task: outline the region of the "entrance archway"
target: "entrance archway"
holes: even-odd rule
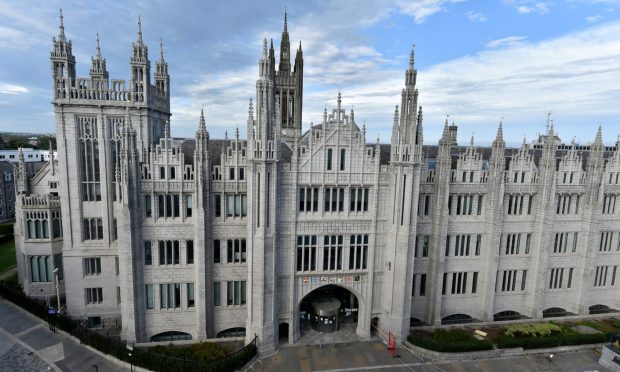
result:
[[[343,287],[335,285],[327,285],[316,289],[305,296],[301,301],[299,307],[299,324],[301,336],[316,334],[321,334],[339,332],[355,334],[357,330],[358,316],[360,309],[360,303],[356,295],[349,290]]]

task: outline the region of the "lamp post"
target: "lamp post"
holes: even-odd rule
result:
[[[55,268],[53,271],[53,272],[55,276],[55,284],[57,300],[57,313],[60,312],[60,304],[59,285],[59,281],[58,277],[59,273],[59,268]]]

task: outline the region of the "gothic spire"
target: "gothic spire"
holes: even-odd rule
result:
[[[60,8],[60,13],[59,17],[60,21],[59,26],[59,40],[63,41],[65,40],[64,23],[64,19],[62,11],[62,8]]]
[[[206,133],[206,126],[204,114],[204,109],[201,109],[201,112],[199,122],[199,132],[204,133]]]
[[[142,44],[143,40],[142,39],[142,28],[140,15],[138,15],[138,43]]]
[[[415,58],[414,53],[415,43],[412,47],[410,54],[409,67],[409,69],[413,70],[414,68],[414,62]]]
[[[499,143],[499,142],[503,142],[503,116],[501,119],[498,127],[495,141]]]
[[[164,54],[163,41],[161,37],[160,40],[160,61],[163,62],[164,62]]]
[[[594,144],[598,145],[602,145],[602,129],[600,125],[598,127],[595,139]]]
[[[398,144],[399,123],[399,107],[397,104],[395,107],[393,121],[392,132],[391,141],[392,145],[394,145]]]
[[[96,58],[101,58],[100,43],[99,35],[97,31],[96,36]]]
[[[288,31],[287,24],[287,13],[285,9],[284,20],[284,25],[281,39],[280,50],[280,58],[279,71],[290,71],[290,44]]]

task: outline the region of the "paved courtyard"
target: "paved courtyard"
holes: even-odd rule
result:
[[[72,339],[61,334],[52,332],[44,322],[5,300],[0,297],[0,372],[59,371],[85,371],[112,372],[129,370],[120,367],[99,356]]]
[[[389,355],[385,344],[379,341],[369,341],[347,344],[336,344],[332,346],[305,346],[283,347],[275,354],[261,359],[248,367],[247,371],[274,371],[329,372],[377,371],[412,371],[445,372],[482,371],[486,372],[499,371],[503,372],[562,371],[580,372],[591,371],[607,372],[608,370],[598,364],[599,355],[593,351],[589,350],[556,354],[550,362],[544,355],[531,355],[516,357],[489,359],[470,361],[438,361],[426,360],[403,348],[396,350],[401,358],[393,358]]]

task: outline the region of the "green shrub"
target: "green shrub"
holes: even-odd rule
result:
[[[560,335],[555,335],[540,337],[522,337],[516,338],[505,335],[498,340],[497,345],[498,348],[510,348],[521,347],[525,349],[547,348],[561,346],[565,346],[586,344],[601,343],[607,341],[607,336],[601,333],[593,334],[576,334]]]
[[[620,328],[620,320],[613,320],[611,324],[612,324],[612,326],[616,328]]]
[[[512,337],[539,337],[550,336],[555,334],[559,334],[563,333],[563,328],[556,324],[552,323],[541,323],[539,324],[516,324],[509,326],[507,330],[504,333],[505,336]]]
[[[425,336],[417,333],[413,333],[408,336],[408,341],[417,346],[427,349],[442,352],[463,352],[489,350],[493,349],[493,344],[487,340],[478,340],[472,337],[467,331],[461,330],[453,330],[449,331],[445,330],[438,330],[433,333],[431,338]]]
[[[164,354],[168,356],[181,359],[196,360],[207,362],[215,360],[226,358],[226,352],[219,344],[210,342],[200,342],[200,343],[184,346],[175,346],[171,344],[167,346],[156,346],[148,349],[150,351],[161,354]]]

